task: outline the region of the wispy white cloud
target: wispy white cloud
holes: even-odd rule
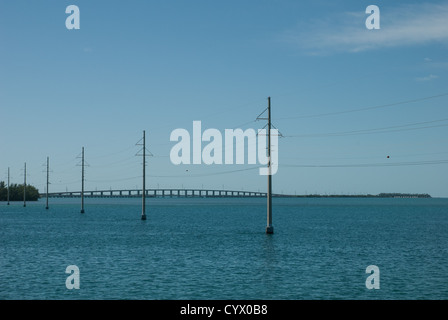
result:
[[[430,75],[423,77],[418,77],[414,79],[417,81],[429,81],[439,78],[439,76],[431,74]]]
[[[424,66],[427,67],[428,70],[448,70],[448,61],[432,60],[434,59],[429,58],[425,58],[424,61]]]
[[[448,43],[448,3],[438,4],[427,4],[403,5],[385,10],[380,9],[380,30],[368,30],[365,26],[365,21],[368,16],[364,11],[356,12],[346,12],[312,22],[308,22],[285,32],[280,36],[280,40],[296,45],[310,54],[325,54],[339,52],[358,52],[389,47],[423,45],[437,42]]]

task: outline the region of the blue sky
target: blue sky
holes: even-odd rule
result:
[[[262,128],[266,123],[254,119],[267,107],[267,96],[271,97],[273,123],[285,137],[279,140],[279,171],[273,178],[273,191],[287,193],[358,194],[388,192],[428,193],[440,197],[448,197],[448,77],[448,3],[444,1],[306,1],[228,1],[9,1],[1,0],[0,6],[0,121],[2,132],[0,143],[0,180],[6,180],[7,167],[11,169],[11,182],[23,182],[23,164],[27,162],[27,181],[44,191],[46,176],[43,165],[49,155],[51,170],[51,191],[80,190],[81,172],[78,156],[85,146],[86,160],[86,190],[141,188],[141,159],[135,156],[143,129],[147,134],[147,147],[155,157],[148,158],[147,187],[207,188],[266,191],[266,176],[260,176],[254,165],[173,165],[170,161],[170,133],[179,127],[192,131],[193,120],[201,120],[203,129]],[[366,30],[366,7],[372,3],[380,7],[380,30]],[[67,30],[65,7],[73,4],[80,8],[80,30]]]

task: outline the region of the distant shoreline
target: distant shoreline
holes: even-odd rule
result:
[[[377,195],[368,194],[360,195],[340,195],[336,194],[332,195],[312,194],[302,195],[287,195],[277,194],[273,196],[280,197],[287,197],[310,198],[432,198],[432,196],[428,194],[420,194],[398,193],[381,193]]]

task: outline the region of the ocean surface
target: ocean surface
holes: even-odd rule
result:
[[[273,198],[273,235],[265,235],[266,219],[266,199],[232,198],[223,199],[215,198],[148,198],[147,203],[147,221],[141,221],[141,199],[85,199],[85,214],[80,214],[80,199],[50,199],[50,209],[46,211],[44,201],[28,203],[25,209],[22,203],[0,203],[0,299],[146,299],[205,300],[228,299],[242,300],[363,299],[448,299],[448,199],[310,198]],[[365,268],[373,264],[379,268],[379,289],[367,289],[366,280],[369,275]],[[66,289],[66,279],[73,276],[65,271],[70,264],[79,267],[79,289]]]

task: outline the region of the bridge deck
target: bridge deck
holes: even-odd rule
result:
[[[214,190],[192,189],[146,189],[146,197],[265,197],[268,195],[264,192],[243,191],[225,190]],[[142,190],[133,189],[131,190],[106,190],[84,191],[84,198],[133,198],[142,197]],[[48,196],[52,198],[74,198],[81,197],[81,191],[77,191],[73,192],[57,192],[49,193]],[[46,197],[46,193],[39,194],[42,198]],[[275,196],[283,196],[281,195],[272,195]]]

